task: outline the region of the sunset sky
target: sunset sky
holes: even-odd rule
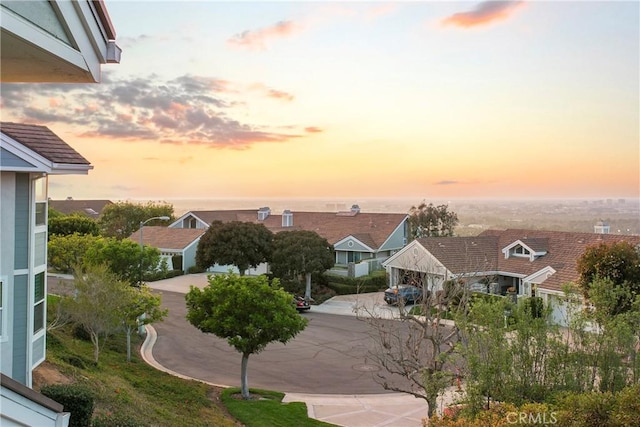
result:
[[[104,65],[101,84],[65,85],[41,84],[2,84],[2,120],[46,125],[95,165],[89,176],[50,177],[50,198],[149,199],[250,197],[412,197],[416,198],[640,197],[640,5],[637,1],[373,2],[227,2],[105,1],[123,51],[121,63]]]

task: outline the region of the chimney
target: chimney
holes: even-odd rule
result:
[[[260,207],[258,211],[258,219],[259,221],[263,221],[269,216],[271,212],[269,207]]]
[[[289,210],[284,210],[282,216],[282,227],[292,227],[293,225],[293,213]]]

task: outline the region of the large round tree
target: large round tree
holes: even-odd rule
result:
[[[304,276],[306,281],[305,300],[311,299],[311,275],[322,273],[334,266],[335,262],[334,248],[327,240],[313,231],[301,230],[294,230],[277,233],[274,238],[274,247],[270,265],[271,269],[275,276],[283,278]]]
[[[209,276],[209,285],[202,289],[192,286],[186,297],[187,311],[187,320],[203,332],[213,334],[224,339],[242,355],[241,370],[241,391],[244,399],[250,399],[247,376],[248,359],[250,355],[259,353],[271,342],[286,343],[306,327],[308,321],[297,313],[290,295],[279,287],[277,278],[270,284],[266,276],[256,276],[240,277],[234,274]]]
[[[272,251],[273,233],[262,224],[234,221],[223,223],[219,221],[214,221],[199,241],[196,253],[196,263],[199,268],[206,269],[215,265],[233,265],[237,268],[241,277],[250,267],[255,268],[261,263],[269,261]]]

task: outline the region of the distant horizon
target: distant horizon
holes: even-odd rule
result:
[[[170,0],[153,2],[109,1],[108,10],[123,54],[120,64],[103,64],[100,84],[1,83],[2,120],[45,125],[95,166],[87,176],[67,175],[50,178],[50,194],[125,200],[194,200],[213,193],[218,200],[300,200],[373,200],[382,198],[421,201],[581,199],[627,198],[640,196],[640,80],[640,3],[615,1],[566,2],[520,1],[432,1],[396,2],[361,1],[231,2]]]

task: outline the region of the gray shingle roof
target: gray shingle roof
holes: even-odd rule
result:
[[[63,164],[89,165],[91,163],[49,129],[45,126],[7,122],[0,122],[0,131],[41,156],[54,163]]]

